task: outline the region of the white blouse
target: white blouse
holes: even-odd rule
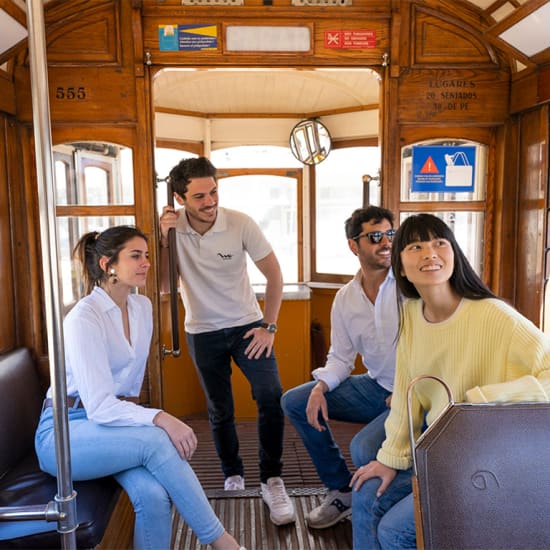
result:
[[[64,339],[67,387],[67,396],[80,396],[87,413],[88,419],[100,424],[119,426],[152,425],[153,419],[160,410],[141,406],[131,402],[120,400],[116,396],[138,396],[141,389],[152,336],[152,308],[150,300],[143,295],[133,294],[128,295],[128,307],[130,334],[130,343],[124,333],[121,310],[103,289],[95,287],[93,291],[77,303],[64,320]],[[47,395],[51,398],[51,387]]]

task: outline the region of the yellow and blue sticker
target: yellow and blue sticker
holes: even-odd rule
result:
[[[217,25],[207,24],[190,24],[186,25],[174,24],[164,24],[158,26],[159,47],[160,51],[193,51],[216,50],[218,46],[218,38]]]

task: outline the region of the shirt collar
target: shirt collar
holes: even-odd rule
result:
[[[383,282],[381,286],[386,284],[387,281],[391,280],[395,280],[395,278],[391,266],[388,271],[387,275]],[[355,275],[353,279],[355,283],[360,285],[361,287],[362,276],[362,272],[360,268],[357,273]]]
[[[102,312],[105,312],[118,307],[116,304],[105,290],[99,286],[95,286],[91,292],[90,296],[97,304],[100,308]]]

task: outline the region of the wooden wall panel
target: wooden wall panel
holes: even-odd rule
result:
[[[195,8],[192,12],[182,7],[179,11],[171,10],[162,17],[162,10],[158,9],[150,13],[146,11],[143,21],[144,51],[150,55],[151,64],[156,65],[209,66],[239,64],[258,66],[313,66],[318,65],[381,66],[383,59],[383,54],[390,51],[389,15],[347,9],[344,17],[341,12],[332,12],[332,18],[328,12],[316,13],[313,18],[311,12],[296,10],[292,12],[274,10],[270,18],[266,21],[265,12],[255,11],[240,12],[238,17],[232,16],[230,10],[220,11],[213,7],[207,13]],[[312,30],[312,51],[297,54],[280,52],[224,52],[224,29],[229,25],[244,25],[256,26],[309,26]],[[215,50],[191,51],[160,51],[158,32],[159,25],[170,24],[174,25],[183,24],[200,24],[217,26],[218,46]],[[374,47],[350,49],[327,47],[326,33],[330,31],[353,31],[364,30],[372,31],[376,37],[376,43]]]
[[[497,132],[496,166],[494,172],[495,182],[494,205],[494,240],[492,250],[492,272],[489,283],[494,292],[511,303],[515,301],[517,255],[516,242],[516,233],[518,194],[518,174],[519,126],[517,117],[515,117]]]
[[[130,2],[121,2],[114,0],[101,0],[97,2],[80,2],[69,11],[66,3],[53,5],[46,13],[46,32],[50,110],[52,122],[90,124],[135,124],[138,117],[136,91],[133,37],[132,11]],[[28,58],[24,57],[16,68],[15,75],[17,91],[17,111],[19,121],[31,121],[32,111]],[[141,60],[141,71],[143,74],[143,60]]]
[[[536,325],[540,327],[542,316],[543,272],[543,252],[545,245],[545,211],[547,198],[548,178],[548,108],[544,107],[521,115],[520,124],[519,157],[519,181],[517,243],[517,270],[516,307]]]
[[[120,2],[99,2],[95,1],[82,5],[82,10],[74,11],[69,15],[59,20],[53,20],[58,16],[55,10],[50,10],[47,24],[48,58],[49,66],[62,65],[71,67],[80,66],[91,66],[122,65],[122,47],[120,27]]]
[[[510,98],[510,114],[518,113],[537,104],[538,103],[537,90],[537,74],[533,72],[528,73],[528,74],[518,78],[512,82]]]
[[[15,89],[13,83],[10,78],[8,74],[0,69],[0,112],[3,112],[14,115],[16,111],[15,96]]]
[[[537,91],[537,98],[539,102],[546,102],[550,101],[550,66],[546,66],[538,72]]]
[[[14,133],[9,124],[9,120],[0,114],[0,279],[2,283],[0,287],[0,300],[2,304],[0,311],[0,354],[16,347],[16,334],[15,299],[13,275],[14,266],[13,261],[10,202],[9,197],[9,172],[8,151],[7,144],[14,141]]]
[[[450,22],[436,12],[415,6],[413,10],[413,46],[410,51],[412,65],[422,65],[437,64],[441,66],[466,65],[476,64],[489,66],[494,63],[495,57],[492,47],[479,36],[479,32],[457,21]]]
[[[505,71],[469,70],[413,70],[400,78],[399,91],[399,122],[406,124],[476,124],[482,126],[502,124],[508,118],[509,74]]]

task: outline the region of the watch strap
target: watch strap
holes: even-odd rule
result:
[[[267,331],[273,334],[277,332],[277,325],[274,323],[269,323],[262,322],[261,325],[261,327],[265,328]]]

